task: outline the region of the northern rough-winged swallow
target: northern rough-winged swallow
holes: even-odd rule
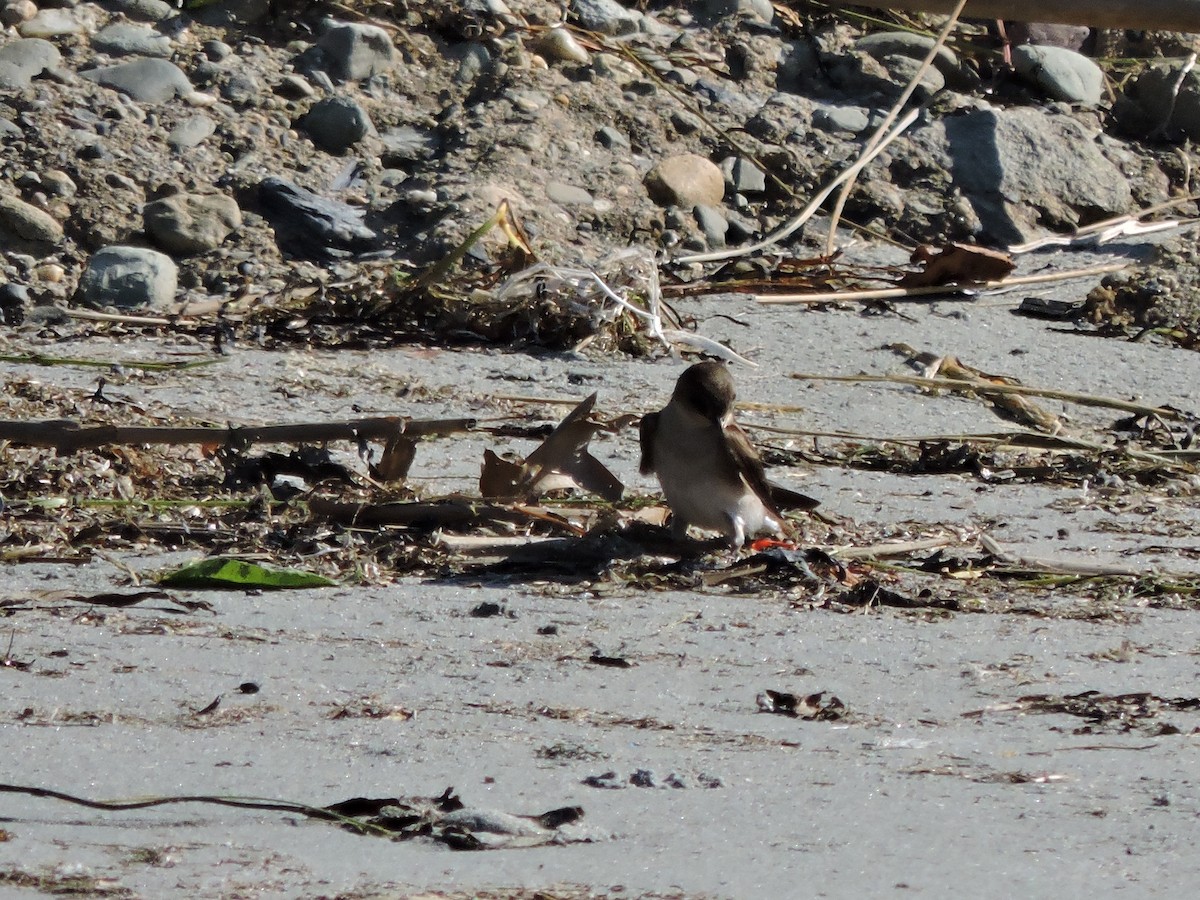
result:
[[[771,488],[765,478],[762,461],[745,433],[733,422],[734,382],[726,366],[718,362],[703,362],[690,366],[679,378],[669,403],[661,411],[643,416],[640,428],[641,474],[655,473],[673,515],[671,526],[674,537],[683,539],[689,525],[720,533],[734,550],[740,548],[748,536],[764,533],[780,534],[783,520],[771,499]]]

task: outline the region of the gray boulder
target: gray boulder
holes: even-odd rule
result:
[[[336,77],[346,81],[361,80],[390,69],[395,61],[396,53],[390,37],[385,30],[377,26],[354,23],[334,23],[318,40],[317,47],[324,55],[327,70]]]
[[[129,246],[110,246],[99,251],[91,257],[80,280],[79,288],[82,299],[89,304],[125,308],[153,307],[166,308],[173,302],[177,286],[177,267],[170,257],[157,251]]]

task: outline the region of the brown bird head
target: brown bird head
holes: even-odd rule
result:
[[[732,411],[735,398],[734,382],[727,368],[723,363],[710,361],[692,365],[679,377],[673,393],[672,399],[693,410],[709,421],[722,422]]]

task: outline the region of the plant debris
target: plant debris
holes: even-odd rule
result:
[[[58,800],[96,810],[127,811],[182,804],[205,804],[244,809],[285,812],[335,824],[358,834],[388,837],[394,840],[426,839],[457,850],[512,849],[603,840],[609,836],[578,826],[584,810],[576,806],[556,808],[537,815],[516,815],[466,806],[450,787],[436,797],[353,798],[323,807],[277,800],[196,795],[158,797],[126,801],[97,801],[50,789],[0,783],[0,792]]]
[[[1020,697],[1016,701],[962,714],[976,719],[990,713],[1008,712],[1067,715],[1085,720],[1086,724],[1072,730],[1071,734],[1126,733],[1136,732],[1157,736],[1200,733],[1200,724],[1186,729],[1172,723],[1160,721],[1162,713],[1200,711],[1200,698],[1188,697],[1165,698],[1148,692],[1138,692],[1115,695],[1090,690],[1070,695],[1037,694]]]

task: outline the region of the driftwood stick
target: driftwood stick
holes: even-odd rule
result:
[[[410,438],[437,437],[471,431],[475,426],[475,419],[413,420],[395,416],[337,422],[217,428],[211,427],[104,426],[84,427],[75,421],[66,419],[25,422],[0,420],[0,440],[26,446],[54,448],[60,453],[111,445],[184,445],[195,444],[245,446],[262,443],[307,443],[339,440],[386,439],[402,434]]]
[[[1192,32],[1200,32],[1200,0],[1056,0],[1046,3],[1029,0],[969,0],[963,13],[963,17],[1081,25],[1108,28],[1130,28]],[[949,14],[956,5],[956,0],[862,0],[852,5],[883,9],[894,9]],[[832,3],[834,7],[851,4]]]

